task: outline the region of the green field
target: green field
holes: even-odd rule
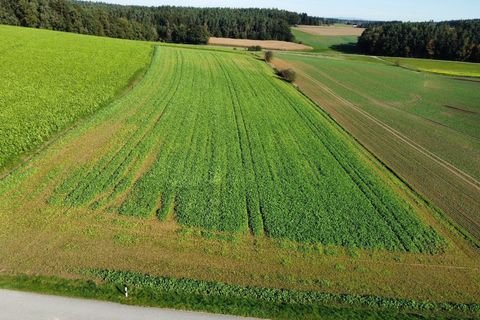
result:
[[[72,128],[58,134],[41,149],[29,148],[37,152],[0,180],[0,287],[39,291],[155,306],[197,309],[273,318],[361,317],[402,319],[419,318],[418,313],[430,318],[479,316],[479,254],[442,214],[412,190],[357,142],[335,121],[296,88],[276,76],[270,65],[250,54],[238,51],[124,41],[98,38],[11,27],[12,34],[23,34],[24,51],[3,68],[10,70],[45,46],[43,60],[59,66],[72,65],[70,51],[83,52],[85,79],[101,79],[107,88],[81,81],[92,92],[110,92],[104,101],[95,96],[95,107],[89,110],[90,100],[75,96],[82,103],[65,127]],[[395,70],[407,90],[413,90],[418,73],[388,65],[376,58],[374,63],[331,56],[327,59],[283,54],[295,64],[303,90],[303,71],[315,70],[325,83],[316,82],[312,90],[327,98],[327,85],[346,98],[320,101],[341,111],[347,98],[369,102],[364,107],[382,113],[377,102],[382,98],[388,117],[396,115],[394,109],[416,117],[431,117],[459,135],[476,137],[475,122],[461,127],[466,118],[442,117],[442,113],[424,110],[418,101],[394,88],[384,95],[367,85],[378,77],[376,86],[391,86],[389,70]],[[469,88],[476,83],[456,80],[464,91],[454,96],[448,78],[428,74],[423,100],[435,109],[435,97],[452,97],[452,107],[463,101],[465,110],[478,111]],[[112,75],[96,62],[110,60],[111,50],[135,56],[136,67],[122,65],[123,84],[105,78]],[[71,101],[68,88],[51,92],[61,115],[62,100]],[[132,283],[132,298],[126,300],[115,286],[125,282]],[[35,78],[21,79],[25,84],[42,82],[44,73],[35,73]],[[380,94],[375,98],[347,89],[356,84],[370,94]],[[397,99],[411,101],[411,109],[394,106]],[[37,109],[37,121],[50,115],[48,108]],[[375,130],[364,118],[354,123],[368,130]],[[129,81],[142,66],[148,66],[132,85]],[[99,57],[92,59],[92,52],[81,51],[94,47]],[[28,47],[39,38],[47,44]],[[439,86],[438,95],[429,95],[430,89]],[[17,140],[1,139],[10,146]],[[77,70],[68,76],[77,80]],[[111,64],[126,61],[112,58]],[[1,88],[0,96],[10,91]],[[386,141],[397,148],[395,140]]]
[[[478,182],[480,178],[480,107],[478,103],[480,99],[480,83],[467,78],[455,78],[426,73],[416,72],[370,59],[360,59],[356,56],[323,57],[292,54],[282,54],[281,58],[290,64],[304,76],[299,82],[308,86],[306,93],[332,114],[343,126],[356,131],[352,134],[357,138],[362,134],[361,143],[371,145],[370,149],[403,177],[442,209],[453,216],[455,220],[478,237],[480,228],[477,212],[480,208]],[[373,132],[360,132],[352,128],[365,117],[354,109],[358,108],[374,118],[377,123],[371,130],[377,128],[379,122],[392,133],[392,128],[396,132],[389,146],[379,147],[388,143],[385,133]],[[394,146],[393,141],[402,142],[400,147],[389,151]],[[439,65],[458,65],[443,62]],[[337,114],[346,111],[350,114]],[[465,70],[458,69],[459,74]]]
[[[134,76],[147,66],[151,52],[151,45],[113,39],[88,37],[78,35],[17,28],[6,26],[0,26],[0,62],[2,74],[0,81],[0,168],[11,162],[20,155],[37,147],[57,132],[67,127],[79,119],[93,113],[112,99],[133,80]]]
[[[78,167],[56,190],[52,202],[67,206],[83,206],[146,218],[155,214],[163,221],[174,209],[176,218],[181,225],[219,231],[242,232],[250,231],[255,234],[306,242],[422,252],[436,252],[439,240],[435,233],[421,225],[408,205],[404,203],[375,176],[333,124],[311,104],[291,87],[274,78],[265,65],[246,56],[160,47],[156,51],[152,66],[141,85],[117,107],[128,111],[133,101],[142,101],[142,112],[129,118],[124,125],[130,129],[123,139],[96,162]]]
[[[480,64],[476,63],[470,63],[451,61],[431,60],[425,59],[399,58],[385,57],[381,58],[389,62],[409,69],[428,72],[448,75],[455,76],[480,77]]]
[[[295,37],[295,41],[312,47],[314,52],[325,52],[348,51],[352,51],[355,46],[357,42],[358,36],[325,36],[315,35],[309,34],[293,28],[292,32]]]

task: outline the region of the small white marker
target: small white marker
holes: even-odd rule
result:
[[[124,296],[128,298],[128,289],[126,285],[124,289],[125,294],[126,295]]]

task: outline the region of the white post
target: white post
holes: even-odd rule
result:
[[[128,289],[126,285],[125,286],[124,290],[125,294],[125,297],[128,298]]]

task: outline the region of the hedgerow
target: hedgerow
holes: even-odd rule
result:
[[[202,281],[182,278],[180,279],[154,276],[130,271],[98,270],[87,270],[85,274],[97,277],[105,281],[140,288],[150,288],[161,292],[209,296],[216,296],[228,298],[259,300],[279,304],[297,304],[302,305],[331,304],[352,305],[361,307],[393,309],[402,311],[413,310],[436,312],[459,312],[474,315],[480,315],[480,304],[438,303],[405,299],[387,298],[376,296],[345,294],[322,293],[315,291],[302,291],[270,288],[246,287],[218,282]]]

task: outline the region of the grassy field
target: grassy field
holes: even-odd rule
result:
[[[87,37],[79,35],[18,28],[0,25],[0,61],[2,75],[0,79],[0,169],[24,153],[37,147],[57,132],[67,127],[79,119],[92,113],[112,99],[134,79],[142,69],[146,68],[150,59],[151,45],[104,38]]]
[[[479,179],[480,175],[478,164],[480,160],[480,135],[479,82],[430,74],[414,72],[383,63],[363,61],[358,59],[350,60],[347,56],[331,57],[292,55],[281,55],[282,59],[302,73],[298,82],[304,91],[330,113],[335,119],[411,185],[452,217],[455,221],[478,237],[480,236],[480,222],[477,214],[480,209]]]
[[[358,36],[346,35],[330,35],[326,36],[322,35],[316,35],[308,33],[296,28],[292,28],[292,32],[295,37],[295,41],[311,47],[313,48],[312,52],[325,52],[323,53],[342,51],[354,51],[354,48],[357,42]]]
[[[208,44],[212,46],[221,46],[238,48],[246,48],[254,46],[259,46],[264,49],[271,50],[301,51],[309,51],[313,49],[308,46],[296,43],[283,41],[269,40],[258,40],[240,39],[226,38],[222,38],[210,37]]]
[[[363,28],[357,28],[353,26],[349,25],[341,24],[334,24],[336,25],[320,26],[298,25],[294,29],[310,34],[314,35],[323,36],[361,36],[365,29]]]
[[[126,124],[132,131],[98,161],[80,166],[56,189],[51,201],[65,206],[83,206],[147,218],[156,214],[163,221],[174,211],[176,219],[183,225],[217,231],[248,232],[296,241],[425,252],[436,251],[439,241],[434,233],[420,225],[410,208],[400,200],[373,174],[329,121],[291,87],[273,78],[265,66],[245,57],[159,47],[145,85],[130,98],[136,100],[149,97],[138,116],[129,118]],[[210,92],[204,97],[195,92]],[[251,72],[258,68],[264,72]],[[351,232],[354,223],[357,231]]]
[[[476,63],[470,63],[451,61],[430,60],[426,59],[400,58],[385,57],[381,58],[389,62],[409,69],[428,72],[441,74],[455,76],[476,77],[480,77],[480,64]]]
[[[0,180],[0,286],[39,290],[115,300],[115,284],[126,280],[135,282],[131,303],[192,308],[242,314],[252,306],[250,314],[282,318],[325,315],[353,317],[353,313],[379,318],[411,318],[407,313],[442,312],[465,312],[464,316],[477,317],[480,290],[479,255],[448,222],[368,153],[321,110],[292,86],[278,78],[267,64],[244,52],[213,50],[198,47],[157,45],[148,69],[136,86],[53,141],[24,164]],[[44,276],[80,278],[79,282],[49,278]],[[337,305],[345,303],[356,308],[342,312]],[[19,274],[35,275],[40,277],[10,277]],[[212,294],[197,294],[201,288]]]

